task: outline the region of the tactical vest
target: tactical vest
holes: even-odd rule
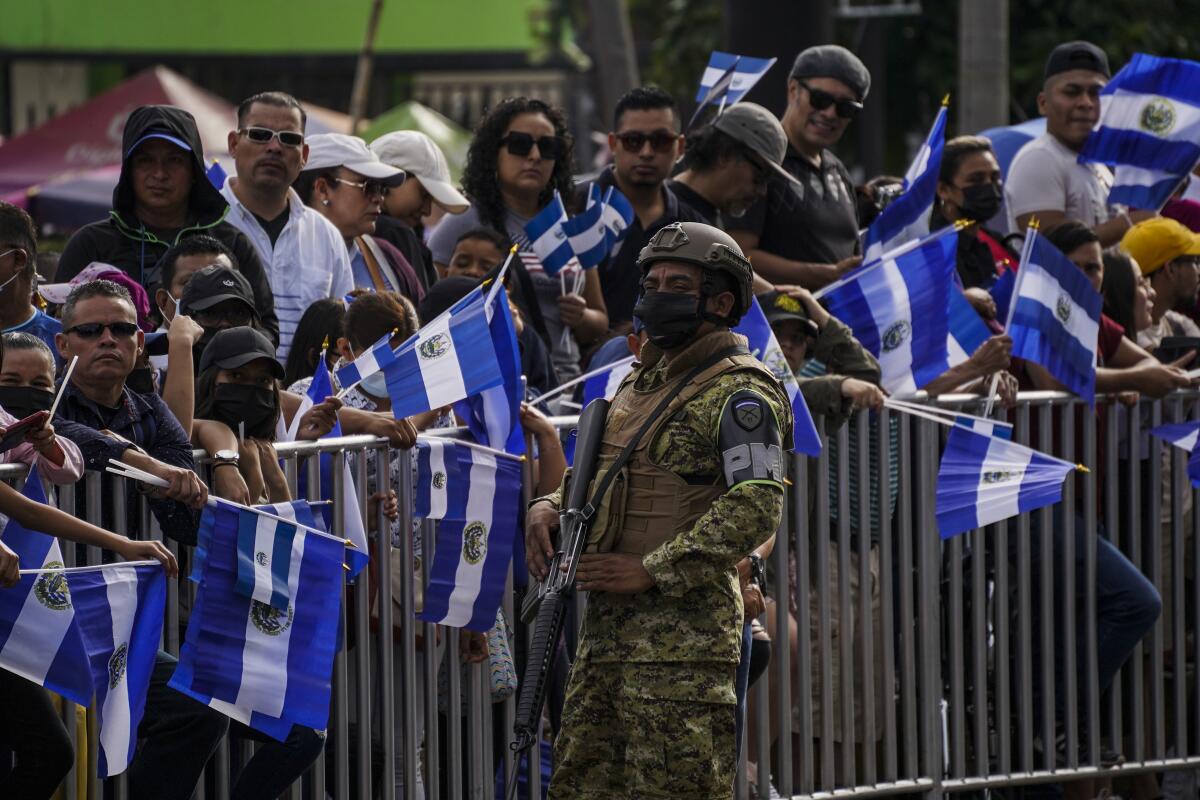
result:
[[[617,552],[645,555],[681,533],[689,530],[726,489],[723,473],[717,475],[713,484],[695,485],[651,462],[650,447],[673,416],[722,376],[733,371],[755,371],[774,382],[774,375],[747,351],[721,359],[685,384],[679,383],[692,368],[714,354],[737,345],[746,346],[745,337],[728,331],[710,332],[670,362],[666,381],[654,390],[639,390],[635,382],[654,363],[644,364],[630,373],[618,388],[607,416],[594,478],[588,490],[589,497],[663,397],[674,394],[672,401],[644,436],[602,500],[589,535],[587,552]]]

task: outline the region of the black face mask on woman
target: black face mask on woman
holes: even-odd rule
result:
[[[6,411],[19,419],[23,419],[38,411],[49,410],[54,397],[53,392],[30,386],[0,386],[0,406]]]
[[[245,384],[224,383],[217,384],[214,391],[213,414],[214,418],[229,427],[233,432],[238,433],[240,426],[244,424],[244,436],[269,440],[274,435],[277,416],[276,393],[271,389]]]
[[[700,310],[702,298],[697,295],[655,291],[646,291],[639,300],[633,311],[634,316],[641,320],[650,341],[660,348],[669,350],[688,342],[695,334],[704,320]]]
[[[962,188],[963,202],[960,206],[962,216],[975,222],[982,224],[997,214],[1004,199],[1000,185],[990,181],[986,183],[972,185]]]

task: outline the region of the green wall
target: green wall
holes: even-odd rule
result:
[[[357,52],[362,41],[371,0],[85,0],[37,0],[7,3],[0,26],[0,51],[46,53],[297,53],[328,54]],[[375,49],[382,53],[433,53],[523,51],[537,47],[539,31],[545,30],[550,0],[385,0]]]

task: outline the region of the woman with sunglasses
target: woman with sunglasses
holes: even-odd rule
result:
[[[479,123],[468,153],[462,186],[473,204],[465,213],[443,219],[431,236],[430,246],[438,271],[446,270],[457,240],[466,232],[481,225],[503,233],[523,251],[533,255],[524,227],[559,192],[566,203],[571,197],[571,141],[561,112],[539,100],[521,97],[503,100]],[[543,325],[558,381],[566,381],[580,374],[580,345],[589,345],[608,330],[608,318],[596,270],[583,271],[580,293],[572,291],[580,267],[572,265],[551,276],[534,260],[515,259],[511,268],[517,280],[509,282],[517,290],[516,300],[537,330]]]
[[[403,171],[382,163],[360,138],[342,134],[318,134],[307,138],[309,149],[308,161],[293,186],[303,201],[335,225],[345,242],[349,253],[356,287],[384,291],[397,291],[416,303],[423,297],[423,288],[413,268],[405,257],[390,243],[374,236],[376,221],[382,214],[384,199],[390,189],[401,185],[406,178]]]

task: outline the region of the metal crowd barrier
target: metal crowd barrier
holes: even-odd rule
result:
[[[1014,440],[1092,468],[1067,479],[1061,509],[1078,509],[1078,523],[1107,537],[1159,589],[1163,612],[1104,694],[1098,688],[1096,537],[1084,537],[1082,581],[1074,570],[1076,515],[1040,510],[942,542],[937,533],[934,502],[943,426],[894,411],[856,414],[845,426],[823,430],[827,445],[819,458],[791,457],[785,517],[771,558],[773,606],[762,616],[773,632],[772,662],[752,690],[744,753],[757,765],[751,776],[740,766],[734,797],[767,796],[772,781],[783,796],[809,798],[935,795],[1200,767],[1200,697],[1194,677],[1200,654],[1195,632],[1200,606],[1197,494],[1187,479],[1187,454],[1145,434],[1155,424],[1198,418],[1200,392],[1127,406],[1100,398],[1094,412],[1068,394],[1026,393],[1007,417],[1015,423]],[[376,629],[369,622],[370,589],[365,576],[347,590],[345,644],[335,663],[333,701],[325,753],[290,791],[290,798],[417,798],[419,762],[425,798],[494,798],[497,771],[506,782],[515,766],[509,744],[515,700],[492,704],[487,664],[462,664],[458,631],[420,622],[409,612],[393,614],[392,593],[411,611],[415,595],[410,454],[367,436],[278,445],[290,486],[304,479],[316,495],[319,452],[333,453],[335,518],[344,499],[340,463],[349,460],[364,516],[370,493],[391,485],[400,499],[401,584],[390,580],[391,535],[380,510],[371,539],[378,570]],[[256,745],[226,737],[194,796],[221,800]],[[176,654],[195,588],[183,577],[169,594],[163,648]],[[100,474],[88,473],[86,519],[100,521]],[[532,752],[526,797],[542,797],[541,752]],[[424,523],[420,581],[427,581],[434,547],[433,524]],[[114,528],[125,534],[123,479],[114,478]],[[976,397],[953,395],[938,404],[979,413]],[[157,524],[142,502],[140,533],[161,539]],[[1125,764],[1104,769],[1100,755],[1109,750],[1125,754]],[[77,486],[59,488],[59,506],[72,510]],[[518,671],[523,665],[524,631],[513,625]],[[1058,527],[1063,534],[1063,557],[1055,559],[1049,534]],[[2,466],[0,479],[19,482],[24,467]],[[514,593],[507,591],[503,611],[512,626]],[[1063,678],[1055,681],[1055,647],[1062,649]],[[526,463],[523,494],[532,495],[532,473]],[[74,710],[68,703],[63,714],[74,737]],[[99,563],[101,551],[87,547],[86,563]],[[75,800],[73,772],[62,792]],[[125,797],[123,781],[111,780],[117,798]],[[794,620],[795,644],[785,646]],[[76,549],[63,547],[70,566]],[[555,418],[564,429],[574,418]]]

